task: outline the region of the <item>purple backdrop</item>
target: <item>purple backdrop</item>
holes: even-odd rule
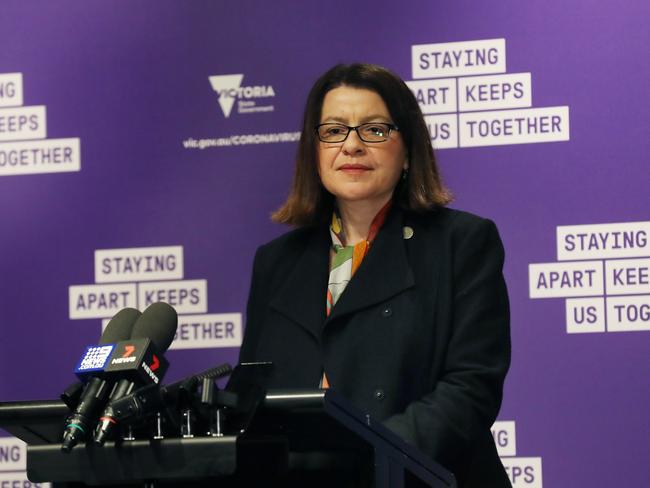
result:
[[[153,296],[179,304],[185,331],[168,354],[171,380],[224,361],[236,362],[255,247],[285,231],[267,218],[286,196],[305,95],[315,78],[334,63],[360,60],[385,65],[419,88],[431,127],[446,127],[452,138],[435,140],[443,175],[457,197],[452,205],[496,220],[508,254],[505,269],[512,306],[513,361],[495,434],[515,487],[648,486],[650,471],[645,462],[650,428],[647,420],[650,288],[648,136],[650,9],[648,2],[516,1],[430,1],[355,3],[169,1],[109,2],[4,0],[0,10],[0,401],[53,398],[73,379],[71,371],[83,347],[98,340],[102,318],[111,317],[109,303],[144,307]],[[12,438],[0,442],[0,480],[22,477],[20,460],[7,454]]]

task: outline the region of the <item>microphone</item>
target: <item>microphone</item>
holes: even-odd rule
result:
[[[99,445],[103,445],[110,435],[118,422],[113,407],[113,403],[131,393],[137,385],[152,383],[158,385],[167,369],[168,363],[161,354],[167,350],[173,340],[177,326],[177,315],[175,310],[169,305],[163,302],[153,304],[146,309],[134,325],[130,340],[119,343],[105,372],[119,372],[120,379],[116,383],[111,393],[106,407],[100,417],[94,435],[94,442]]]
[[[148,417],[164,409],[168,409],[170,405],[176,405],[182,392],[191,392],[199,382],[205,379],[214,380],[227,376],[233,371],[229,364],[225,363],[165,386],[153,384],[141,388],[112,403],[114,414],[114,419],[119,422],[135,423]]]
[[[91,346],[87,348],[75,371],[79,378],[86,381],[72,414],[66,419],[61,448],[63,452],[69,452],[78,443],[85,440],[86,433],[92,426],[99,410],[105,403],[112,383],[103,377],[103,368],[108,359],[114,343],[127,339],[131,336],[134,324],[141,314],[137,309],[125,308],[120,311],[110,320],[99,341],[99,346]],[[74,391],[74,387],[69,387],[64,394]]]

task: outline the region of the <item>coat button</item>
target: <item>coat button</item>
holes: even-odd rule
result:
[[[376,389],[373,393],[374,398],[378,401],[382,401],[385,397],[385,393],[384,390],[380,389]]]
[[[414,232],[413,228],[409,226],[405,226],[404,228],[403,226],[403,238],[406,240],[413,238]]]
[[[391,316],[392,316],[392,310],[390,307],[386,307],[382,309],[381,313],[382,317],[387,318]]]

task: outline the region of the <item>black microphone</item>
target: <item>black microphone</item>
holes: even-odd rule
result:
[[[100,409],[105,405],[112,382],[104,378],[102,365],[96,364],[101,367],[95,367],[87,362],[84,369],[84,359],[88,360],[88,356],[93,354],[91,350],[103,348],[89,347],[77,367],[77,376],[86,381],[73,412],[66,420],[61,447],[63,452],[69,452],[78,443],[85,440],[87,431],[92,428]],[[125,308],[118,312],[108,323],[99,341],[99,345],[109,345],[130,338],[134,324],[141,314],[137,309]]]
[[[113,403],[132,392],[136,386],[149,383],[159,384],[167,368],[168,364],[162,355],[168,348],[173,340],[178,323],[176,311],[169,305],[163,302],[153,304],[146,309],[134,325],[130,340],[120,344],[114,356],[120,356],[119,352],[123,350],[122,357],[113,357],[106,371],[120,371],[121,378],[117,381],[111,393],[106,407],[100,417],[95,431],[94,440],[96,444],[101,445],[108,439],[118,422],[113,407]]]
[[[198,383],[205,379],[215,380],[229,375],[232,371],[230,364],[224,363],[171,384],[163,386],[152,384],[141,388],[112,403],[114,414],[114,419],[119,422],[136,423],[164,409],[176,406],[183,391],[192,391]]]

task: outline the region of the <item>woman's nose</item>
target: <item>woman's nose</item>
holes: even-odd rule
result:
[[[355,154],[364,153],[366,148],[365,144],[360,138],[356,130],[351,130],[343,144],[342,150],[346,154]]]

